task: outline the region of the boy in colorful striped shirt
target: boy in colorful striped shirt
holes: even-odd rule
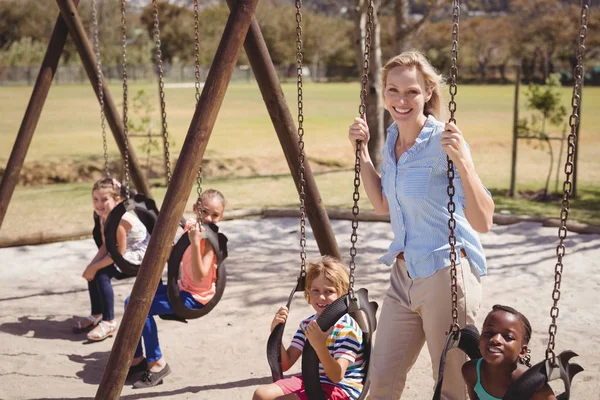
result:
[[[282,345],[281,357],[282,369],[286,371],[293,366],[300,357],[307,339],[313,347],[319,359],[320,382],[328,400],[357,400],[363,387],[365,365],[362,332],[356,321],[346,313],[327,332],[322,332],[316,320],[323,310],[336,299],[348,292],[349,274],[341,262],[330,257],[324,257],[317,262],[309,263],[306,277],[305,298],[317,313],[303,320],[290,345],[287,349]],[[307,400],[304,384],[301,376],[294,376],[266,385],[259,386],[253,395],[253,400],[296,399]],[[278,325],[285,322],[288,316],[288,308],[281,307],[272,322],[271,331]]]

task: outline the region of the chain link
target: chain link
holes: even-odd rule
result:
[[[195,64],[195,90],[196,106],[200,99],[200,51],[199,28],[199,0],[194,0],[193,6],[194,14],[194,36]]]
[[[196,108],[200,99],[200,57],[199,34],[199,0],[194,0],[193,9],[194,7],[194,32],[195,54],[195,90]],[[197,178],[197,189],[196,212],[196,221],[201,224],[202,202],[202,165],[200,165],[198,169]]]
[[[560,289],[563,270],[563,258],[565,254],[565,248],[564,241],[567,235],[567,220],[570,207],[570,196],[572,188],[571,176],[574,171],[574,161],[575,149],[577,138],[577,130],[580,120],[580,110],[581,94],[584,77],[584,72],[583,59],[585,51],[585,40],[587,33],[587,26],[590,0],[582,0],[581,5],[582,9],[581,11],[580,28],[578,34],[578,46],[576,52],[577,65],[574,69],[574,86],[572,96],[572,113],[569,119],[570,133],[568,137],[568,145],[567,158],[565,164],[565,180],[563,184],[563,193],[562,206],[560,216],[560,226],[558,232],[559,243],[556,248],[557,262],[555,266],[554,287],[552,293],[553,304],[550,311],[551,323],[548,330],[549,338],[546,353],[546,359],[551,361],[552,365],[556,366],[556,356],[554,352],[557,329],[557,321],[559,314],[558,302],[561,295]]]
[[[99,37],[98,20],[96,4],[96,0],[92,0],[92,27],[93,43],[96,60],[97,84],[98,97],[100,106],[100,112],[102,136],[103,141],[104,169],[106,177],[110,177],[110,173],[108,152],[106,130],[105,106],[103,88],[103,77],[101,63]]]
[[[126,200],[130,200],[129,173],[129,148],[128,127],[129,123],[128,118],[128,93],[127,70],[127,36],[126,13],[126,0],[121,0],[120,7],[121,5],[121,19],[122,41],[122,56],[123,98],[123,119],[124,141],[125,148],[124,161],[124,170],[125,178],[123,183],[126,190]]]
[[[296,14],[295,13],[296,22],[296,55],[297,77],[297,94],[298,116],[298,125],[297,130],[298,136],[299,158],[299,189],[300,211],[300,277],[306,276],[306,207],[305,203],[306,197],[305,188],[306,184],[305,177],[305,149],[303,120],[304,122],[303,107],[303,62],[302,15],[301,11],[302,5],[302,0],[295,0]]]
[[[357,228],[358,230],[358,223],[360,191],[359,190],[361,182],[360,175],[361,170],[360,157],[362,142],[357,140],[356,145],[354,172],[354,185],[352,215],[353,214],[352,226],[349,270],[350,268],[349,283],[349,295],[351,300],[355,300],[354,288],[356,263],[355,258],[357,254],[356,243],[358,239]],[[366,30],[364,46],[363,63],[360,98],[359,114],[362,119],[366,119],[366,111],[367,89],[369,73],[371,48],[371,40],[374,21],[374,5],[373,0],[369,0],[368,4]]]
[[[448,242],[450,247],[450,266],[451,288],[452,314],[452,322],[449,331],[455,334],[459,334],[460,328],[458,321],[458,296],[456,260],[457,262],[455,227],[456,229],[456,221],[454,217],[455,205],[453,198],[455,192],[455,188],[453,184],[454,176],[454,165],[451,159],[447,155],[447,173],[448,183],[447,192],[449,200],[448,205],[449,218],[448,222],[449,232]],[[455,95],[457,94],[458,58],[459,30],[460,0],[453,0],[452,48],[451,53],[452,64],[450,70],[450,82],[449,89],[451,98],[449,104],[450,115],[449,122],[456,123],[455,114],[456,108]]]
[[[161,112],[163,144],[167,182],[169,185],[171,178],[171,171],[170,162],[168,130],[165,98],[164,85],[164,75],[161,45],[160,34],[158,8],[158,0],[152,0],[154,24],[155,53],[159,82],[159,92]]]

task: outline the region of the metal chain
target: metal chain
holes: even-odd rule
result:
[[[152,0],[154,24],[154,33],[156,57],[156,61],[159,78],[159,92],[161,112],[162,126],[163,143],[165,162],[165,168],[168,185],[171,179],[170,157],[169,150],[169,142],[167,120],[164,86],[164,73],[161,46],[158,9],[158,0]]]
[[[351,299],[355,300],[354,288],[356,263],[355,258],[357,254],[356,243],[358,239],[357,231],[358,227],[359,202],[360,196],[359,190],[361,183],[360,174],[361,170],[360,157],[362,142],[357,140],[356,145],[354,173],[354,185],[352,215],[353,214],[351,239],[350,258],[349,267],[350,271],[349,280],[349,294]],[[367,14],[366,32],[364,45],[363,64],[361,83],[359,114],[362,119],[366,119],[366,104],[368,79],[370,63],[371,43],[372,32],[374,21],[374,5],[373,0],[369,0]]]
[[[194,0],[193,6],[194,14],[194,30],[195,68],[195,90],[196,106],[199,101],[200,97],[200,53],[199,30],[199,0]]]
[[[106,121],[104,109],[105,109],[103,86],[103,77],[101,65],[98,22],[96,3],[96,0],[92,0],[92,27],[93,43],[96,60],[97,84],[98,97],[100,106],[100,112],[102,136],[103,141],[104,165],[105,176],[110,178],[110,173],[108,153],[106,130]]]
[[[448,205],[449,219],[448,223],[449,231],[448,242],[450,246],[450,265],[451,287],[452,313],[452,323],[449,332],[456,334],[460,332],[460,327],[458,323],[458,301],[457,272],[456,263],[457,259],[455,230],[456,226],[456,221],[454,217],[455,205],[453,198],[455,192],[455,188],[453,184],[454,174],[454,165],[451,159],[447,155],[447,171],[448,183],[447,192],[449,199]],[[452,64],[450,70],[450,82],[449,89],[451,98],[449,104],[450,115],[449,122],[456,123],[455,115],[456,107],[455,96],[457,93],[457,81],[458,69],[457,65],[458,59],[460,0],[453,0],[452,48],[451,53]]]
[[[124,141],[125,148],[124,163],[124,168],[125,178],[123,183],[126,190],[126,200],[129,200],[130,196],[129,177],[129,151],[128,128],[128,94],[127,71],[127,37],[126,14],[126,0],[121,0],[120,7],[121,5],[121,19],[122,41],[122,70],[123,84],[123,119]]]
[[[194,7],[194,32],[195,54],[195,90],[196,108],[200,99],[200,63],[199,28],[199,0],[194,0],[193,9]],[[197,178],[197,189],[196,212],[196,221],[201,224],[202,202],[202,165],[200,165],[198,169]]]
[[[559,315],[559,311],[558,302],[561,294],[560,289],[563,270],[563,258],[565,254],[565,248],[564,241],[567,235],[567,220],[570,207],[570,196],[572,189],[571,175],[574,173],[574,157],[577,138],[577,130],[580,120],[580,110],[581,94],[584,78],[584,72],[583,59],[585,51],[585,40],[587,33],[588,16],[590,0],[582,0],[582,6],[579,33],[578,34],[578,46],[576,52],[577,65],[574,69],[574,75],[575,81],[572,96],[572,113],[569,119],[570,133],[568,137],[568,145],[567,158],[565,164],[565,180],[563,184],[563,192],[562,207],[560,215],[560,226],[558,232],[559,243],[556,249],[557,258],[557,262],[555,266],[554,287],[552,293],[553,304],[550,311],[550,315],[552,320],[548,330],[549,334],[549,339],[546,351],[546,359],[551,361],[554,366],[556,366],[556,357],[554,352],[557,329],[557,319]]]
[[[305,203],[306,197],[305,189],[306,183],[304,175],[305,173],[305,156],[304,132],[303,123],[304,119],[303,110],[303,51],[302,28],[302,15],[301,11],[302,5],[302,0],[295,0],[296,12],[296,54],[297,76],[297,93],[298,115],[298,125],[297,129],[298,133],[299,161],[299,189],[300,211],[300,277],[304,277],[306,274],[306,209]]]

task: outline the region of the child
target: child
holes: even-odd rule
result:
[[[501,400],[510,385],[530,367],[528,345],[532,331],[531,325],[525,316],[511,307],[499,305],[495,305],[484,321],[479,346],[482,358],[466,362],[462,368],[462,373],[469,392],[470,400]],[[531,400],[555,400],[556,398],[550,386],[546,385],[536,392]]]
[[[201,308],[212,299],[215,293],[216,283],[217,256],[211,244],[206,240],[202,240],[205,228],[194,221],[188,228],[190,243],[182,258],[181,267],[181,278],[178,283],[181,298],[188,308]],[[161,282],[158,287],[142,332],[142,337],[139,342],[129,371],[128,376],[138,372],[145,371],[140,380],[133,384],[133,388],[142,388],[155,386],[162,383],[163,378],[171,372],[169,367],[162,354],[158,340],[157,326],[153,316],[156,315],[173,314],[173,310],[169,301],[167,293],[167,287]],[[202,224],[217,223],[222,219],[225,206],[225,198],[219,191],[212,189],[203,192],[201,196],[202,204],[200,214]],[[125,308],[129,300],[129,296],[125,301]],[[142,340],[145,350],[145,359],[142,345]],[[197,211],[195,204],[193,211]]]
[[[104,228],[107,217],[114,208],[121,200],[121,184],[115,179],[106,177],[98,181],[93,185],[92,194],[94,210],[99,218],[102,237],[102,243],[95,256],[85,269],[82,275],[88,282],[88,289],[91,302],[91,315],[86,318],[78,320],[74,326],[75,332],[83,332],[91,330],[87,335],[88,339],[94,341],[100,341],[112,336],[117,328],[117,323],[114,317],[114,293],[111,282],[112,278],[117,277],[121,274],[106,249],[104,235]],[[146,228],[133,212],[127,212],[122,217],[117,230],[117,240],[119,250],[125,259],[134,264],[141,264],[150,236]]]
[[[342,262],[327,256],[316,262],[309,263],[306,277],[305,298],[317,313],[302,321],[288,349],[282,345],[282,367],[285,372],[300,358],[307,337],[314,349],[320,361],[319,368],[322,387],[328,399],[357,399],[362,391],[364,374],[363,341],[361,329],[349,314],[345,314],[328,332],[322,332],[316,321],[321,312],[331,303],[348,292],[349,275]],[[307,399],[303,382],[301,376],[294,376],[271,384],[259,386],[254,393],[253,400],[292,399]],[[271,325],[271,332],[278,325],[286,321],[288,314],[287,307],[281,307],[275,316]]]

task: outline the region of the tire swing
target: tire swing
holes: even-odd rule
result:
[[[129,150],[127,120],[127,85],[126,54],[126,29],[124,16],[121,20],[123,35],[123,121],[125,141],[125,186],[127,190],[126,199],[115,207],[108,216],[104,230],[104,235],[106,250],[123,274],[121,278],[135,276],[139,267],[124,259],[117,246],[117,229],[124,212],[133,211],[151,234],[158,217],[158,211],[155,201],[137,193],[132,199],[129,187]],[[92,4],[92,27],[94,42],[94,49],[96,57],[96,67],[98,91],[98,96],[100,104],[100,124],[102,128],[102,139],[104,151],[104,173],[106,177],[111,177],[108,163],[108,149],[106,143],[106,127],[104,111],[104,94],[102,90],[103,77],[100,59],[100,42],[98,36],[98,21],[96,9],[96,0]],[[94,212],[94,228],[92,232],[96,246],[102,246],[102,236],[100,218]]]
[[[125,174],[124,185],[126,190],[125,199],[112,210],[107,218],[104,232],[106,249],[116,265],[125,276],[136,276],[140,266],[127,261],[119,251],[117,243],[117,229],[124,214],[127,212],[133,211],[151,235],[158,216],[158,209],[154,201],[142,194],[138,194],[132,195],[129,185],[129,155],[128,120],[128,94],[127,71],[127,29],[125,15],[125,1],[121,0],[121,7],[122,52],[122,61],[123,109],[123,123],[125,148],[124,167]]]
[[[452,322],[440,360],[438,378],[433,396],[434,400],[440,400],[443,380],[446,356],[448,351],[455,348],[459,348],[471,359],[480,358],[479,343],[480,335],[478,329],[473,325],[468,324],[462,330],[458,323],[458,296],[456,263],[458,256],[455,246],[456,242],[455,232],[456,222],[454,218],[455,205],[453,198],[455,192],[453,183],[454,175],[454,166],[452,161],[447,155],[447,171],[448,183],[447,192],[449,200],[448,204],[449,218],[448,224],[449,230],[448,242],[450,247],[450,274],[451,278]],[[455,115],[456,107],[455,96],[457,91],[459,28],[460,0],[453,0],[452,50],[451,55],[452,64],[450,70],[450,81],[449,90],[451,97],[449,104],[450,117],[449,122],[456,123]]]
[[[372,336],[376,328],[376,312],[378,307],[377,303],[369,301],[367,289],[354,290],[354,280],[356,248],[359,209],[358,205],[360,181],[360,160],[359,155],[361,142],[357,142],[357,147],[355,167],[354,192],[353,196],[354,200],[350,256],[349,293],[330,303],[317,319],[320,329],[325,332],[330,328],[344,315],[348,313],[353,317],[360,327],[363,333],[363,344],[365,364],[365,374],[363,382],[363,387],[359,400],[365,399],[369,389],[368,374],[368,369],[372,345]],[[301,0],[296,0],[296,6],[297,36],[296,45],[298,104],[298,132],[300,153],[299,158],[300,226],[300,257],[301,261],[300,272],[296,284],[290,294],[286,306],[289,310],[295,293],[304,291],[305,287],[306,267],[306,253],[305,249],[306,241],[306,220],[304,166],[305,157],[303,136],[302,71],[303,54],[302,53]],[[310,400],[325,400],[326,396],[321,386],[319,372],[319,359],[314,349],[307,340],[304,345],[302,356],[302,375],[307,396]],[[284,323],[276,326],[269,337],[267,344],[267,359],[271,370],[273,382],[283,378],[281,359],[282,338],[285,327]],[[361,101],[359,112],[364,119],[366,108],[365,104],[368,75],[371,31],[373,24],[373,5],[371,0],[369,2],[367,32],[366,38],[362,80]]]
[[[558,232],[558,244],[556,248],[557,261],[555,265],[554,284],[552,295],[553,304],[550,310],[551,322],[548,329],[549,338],[545,354],[545,359],[534,365],[520,376],[509,388],[503,397],[503,400],[510,400],[529,399],[538,390],[548,383],[555,380],[562,380],[565,391],[556,396],[558,400],[568,400],[570,396],[570,388],[575,375],[585,369],[578,364],[569,361],[578,354],[570,350],[566,350],[557,355],[554,352],[559,312],[558,302],[561,296],[560,288],[563,271],[563,260],[566,250],[564,243],[567,233],[567,220],[570,207],[570,197],[572,189],[572,182],[571,177],[574,172],[575,166],[574,158],[581,112],[581,95],[584,78],[584,72],[583,59],[585,51],[585,40],[587,33],[587,28],[590,0],[581,0],[581,13],[576,56],[577,63],[574,69],[574,85],[572,95],[572,112],[569,119],[570,133],[568,137],[567,157],[565,164],[565,179],[563,183],[563,193],[562,206],[560,214],[560,226]]]
[[[205,238],[212,246],[217,257],[217,266],[215,290],[215,295],[201,308],[196,309],[188,308],[181,299],[179,292],[178,281],[180,277],[180,268],[183,255],[190,246],[189,236],[187,231],[180,237],[171,252],[168,262],[168,271],[167,292],[169,301],[175,314],[160,315],[160,319],[177,321],[187,323],[187,320],[199,318],[207,314],[215,307],[222,297],[226,286],[226,266],[224,262],[228,255],[227,244],[228,239],[224,234],[220,233],[217,225],[210,223],[205,226]],[[196,107],[200,97],[200,70],[199,47],[199,13],[198,0],[194,0],[194,19],[195,59],[195,71]],[[200,165],[197,176],[196,221],[201,221],[202,203],[202,169]],[[155,36],[159,37],[158,20],[158,9],[154,1]],[[159,73],[162,83],[162,61],[160,61],[160,50],[157,48],[157,57],[159,61]]]
[[[560,379],[564,385],[564,392],[555,397],[560,400],[568,400],[570,396],[570,387],[574,376],[584,369],[578,364],[569,361],[578,354],[570,350],[563,351],[557,356],[554,351],[557,328],[556,320],[559,314],[558,301],[561,295],[560,288],[563,270],[563,257],[565,253],[564,240],[567,234],[566,224],[570,205],[569,199],[572,187],[571,176],[574,170],[574,156],[579,122],[581,93],[584,73],[583,58],[585,48],[584,44],[587,32],[587,23],[590,0],[582,0],[582,7],[576,54],[577,64],[574,70],[575,79],[572,97],[572,113],[569,120],[570,130],[567,157],[565,164],[565,180],[563,184],[563,197],[560,217],[561,223],[558,234],[559,243],[556,249],[557,261],[555,266],[554,287],[552,295],[553,303],[550,313],[552,319],[549,329],[549,340],[545,354],[546,358],[523,373],[507,390],[501,400],[522,400],[531,399],[536,392],[549,382]],[[449,199],[448,207],[450,214],[449,226],[450,230],[449,241],[450,245],[452,305],[453,322],[447,338],[445,348],[441,356],[438,379],[433,400],[440,400],[446,354],[451,348],[458,348],[464,352],[472,359],[480,358],[479,345],[479,332],[475,326],[469,324],[461,330],[458,324],[456,269],[456,258],[453,215],[454,206],[452,195],[454,191],[452,183],[453,174],[452,163],[448,157]],[[453,35],[451,81],[450,91],[452,99],[450,103],[451,122],[455,122],[454,118],[456,86],[458,39],[458,24],[459,0],[453,0]]]

